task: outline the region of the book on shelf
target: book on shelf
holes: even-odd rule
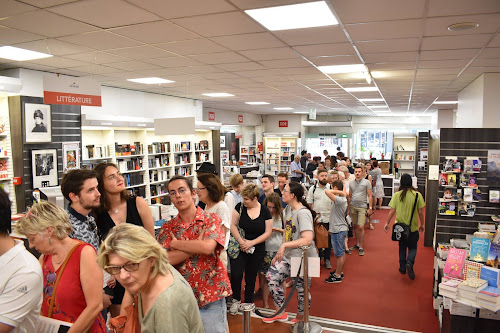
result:
[[[466,175],[462,174],[460,174],[459,177],[459,186],[462,187],[466,187],[468,184],[468,177]]]
[[[478,292],[477,299],[478,303],[482,306],[493,311],[498,311],[500,308],[500,289],[495,287],[487,286],[487,287]]]
[[[453,188],[445,188],[443,194],[443,199],[446,200],[458,200],[457,193],[457,189]]]
[[[464,202],[460,202],[459,207],[459,215],[461,216],[470,217],[474,217],[475,215],[476,210],[476,206],[474,203],[470,203],[466,202],[462,201]]]
[[[473,159],[473,170],[471,171],[476,172],[480,172],[482,167],[482,161],[479,159]]]
[[[472,192],[473,200],[480,201],[482,199],[481,196],[481,190],[478,188],[474,188]]]
[[[6,159],[2,160],[0,160],[0,178],[9,178],[8,171],[8,160]]]
[[[443,215],[456,215],[456,203],[454,202],[440,202],[438,208],[438,214]]]
[[[488,255],[486,263],[486,265],[495,268],[500,268],[500,244],[492,243],[491,242]]]
[[[456,176],[455,174],[447,174],[447,185],[452,185],[456,186],[457,183]]]
[[[444,186],[448,185],[447,174],[441,173],[439,179],[439,185]]]
[[[470,188],[463,188],[463,201],[468,202],[472,202],[473,200],[472,191],[474,189]]]
[[[475,279],[479,279],[480,277],[480,270],[483,265],[483,264],[476,262],[468,260],[466,260],[464,266],[464,276],[465,280],[474,278]]]
[[[489,286],[497,288],[499,288],[500,282],[500,269],[495,268],[487,266],[483,266],[482,265],[481,270],[480,278],[487,281]]]
[[[463,281],[459,284],[458,289],[472,292],[476,292],[476,293],[480,291],[488,286],[488,281],[485,280],[480,278],[472,278]]]
[[[445,265],[444,270],[443,269],[445,275],[454,278],[463,279],[463,270],[467,253],[467,251],[462,249],[450,248],[448,254]]]
[[[471,159],[466,158],[464,161],[464,173],[473,172],[473,160]]]
[[[458,160],[456,158],[452,158],[446,157],[446,159],[444,163],[443,164],[443,172],[453,172],[454,163]]]
[[[472,260],[478,262],[486,262],[488,256],[490,243],[490,239],[484,238],[473,237],[471,243],[470,256],[470,260]]]
[[[468,185],[466,185],[472,187],[476,188],[477,186],[477,177],[474,175],[469,175]]]
[[[443,280],[438,286],[439,294],[446,297],[454,299],[458,297],[458,285],[460,285],[463,281],[464,280],[456,279],[449,279],[447,280],[443,279]]]
[[[195,147],[195,150],[207,150],[209,149],[208,140],[202,140],[198,143],[194,143]],[[247,151],[245,154],[248,153]]]

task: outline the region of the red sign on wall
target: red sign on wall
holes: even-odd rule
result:
[[[215,121],[215,113],[213,112],[208,112],[208,120],[211,121]]]
[[[288,121],[286,120],[280,120],[279,123],[279,127],[288,127]]]
[[[238,115],[238,121],[239,123],[243,123],[243,115]]]

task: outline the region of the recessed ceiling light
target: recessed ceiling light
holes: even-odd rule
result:
[[[312,2],[290,5],[271,7],[248,10],[244,11],[255,20],[271,31],[306,28],[324,26],[337,25],[338,23],[327,4],[323,1],[316,2]]]
[[[479,24],[474,22],[459,22],[461,23],[456,23],[449,26],[448,25],[448,30],[450,31],[457,32],[461,32],[475,29],[476,28],[480,25]]]
[[[234,96],[233,94],[225,93],[203,93],[202,95],[210,97],[230,97]]]
[[[380,101],[381,102],[385,100],[382,98],[366,98],[364,99],[359,99],[359,101],[364,102],[378,102]]]
[[[366,106],[371,109],[374,108],[388,108],[388,106],[386,105],[369,105],[371,106]]]
[[[458,101],[434,101],[433,104],[458,104]]]
[[[245,104],[252,105],[266,105],[271,103],[265,102],[245,102]]]
[[[357,87],[353,88],[344,88],[345,91],[350,92],[365,92],[378,91],[378,88],[376,87]]]
[[[318,69],[322,72],[326,74],[332,74],[347,73],[366,72],[368,71],[367,67],[363,64],[352,64],[350,65],[346,65],[324,66],[318,66]]]
[[[296,111],[292,113],[296,114],[309,114],[309,112],[305,111]]]
[[[293,110],[293,108],[289,107],[277,107],[272,109],[276,110]]]
[[[2,46],[0,49],[0,58],[8,59],[18,61],[25,61],[38,59],[52,57],[52,55],[38,52],[24,49],[10,46]]]
[[[172,83],[176,81],[174,81],[168,80],[156,77],[148,77],[150,78],[145,78],[127,79],[127,81],[128,81],[145,84],[155,84],[168,83]]]

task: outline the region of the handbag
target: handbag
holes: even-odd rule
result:
[[[134,302],[130,305],[125,308],[126,315],[120,315],[116,317],[110,319],[109,328],[111,333],[141,333],[141,327],[139,322],[138,309],[138,297],[137,293],[134,297]]]
[[[395,241],[403,241],[403,242],[408,240],[410,233],[410,228],[411,222],[413,218],[419,193],[417,191],[412,211],[412,214],[410,218],[409,224],[407,224],[400,222],[396,221],[393,226],[392,235],[392,240]]]
[[[231,232],[227,250],[228,256],[232,259],[236,259],[238,256],[240,252],[240,246],[238,242]],[[238,224],[237,228],[240,235],[243,239],[245,237],[245,233],[243,229],[241,229]],[[243,205],[243,203],[240,203],[240,207],[239,216],[240,218],[241,216]],[[238,221],[239,223],[239,218]]]
[[[314,227],[315,241],[316,248],[320,249],[324,248],[328,248],[329,246],[328,242],[329,234],[328,230],[326,229],[322,223],[315,223]]]

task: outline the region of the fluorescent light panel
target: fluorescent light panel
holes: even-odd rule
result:
[[[432,103],[434,104],[458,104],[458,101],[436,101],[434,102]]]
[[[145,84],[153,84],[172,83],[176,81],[174,81],[168,80],[156,77],[149,77],[147,78],[126,79],[128,81]]]
[[[352,88],[344,88],[345,91],[350,92],[367,92],[378,91],[378,88],[376,87],[356,87]]]
[[[382,98],[366,98],[364,99],[359,99],[359,101],[364,102],[381,102],[386,101]]]
[[[252,105],[267,105],[271,103],[266,102],[245,102],[245,104]]]
[[[298,4],[272,7],[255,9],[244,11],[251,17],[269,30],[272,31],[307,28],[324,26],[337,25],[338,21],[334,16],[327,4],[323,1],[316,2],[304,3]]]
[[[277,107],[272,109],[276,110],[293,110],[293,108],[289,107]]]
[[[292,113],[296,114],[309,114],[309,112],[305,111],[296,111]]]
[[[233,94],[225,93],[203,93],[202,95],[210,97],[230,97],[234,96]]]
[[[318,66],[318,69],[322,72],[326,74],[331,74],[352,73],[361,73],[366,72],[368,71],[367,67],[363,64],[353,64],[349,65],[345,65],[325,66]],[[364,79],[364,74],[363,77]]]
[[[52,55],[34,51],[24,49],[10,46],[2,46],[0,49],[0,58],[18,61],[25,61],[38,59],[52,57]]]
[[[370,108],[388,108],[388,106],[386,105],[371,105],[366,107]]]

